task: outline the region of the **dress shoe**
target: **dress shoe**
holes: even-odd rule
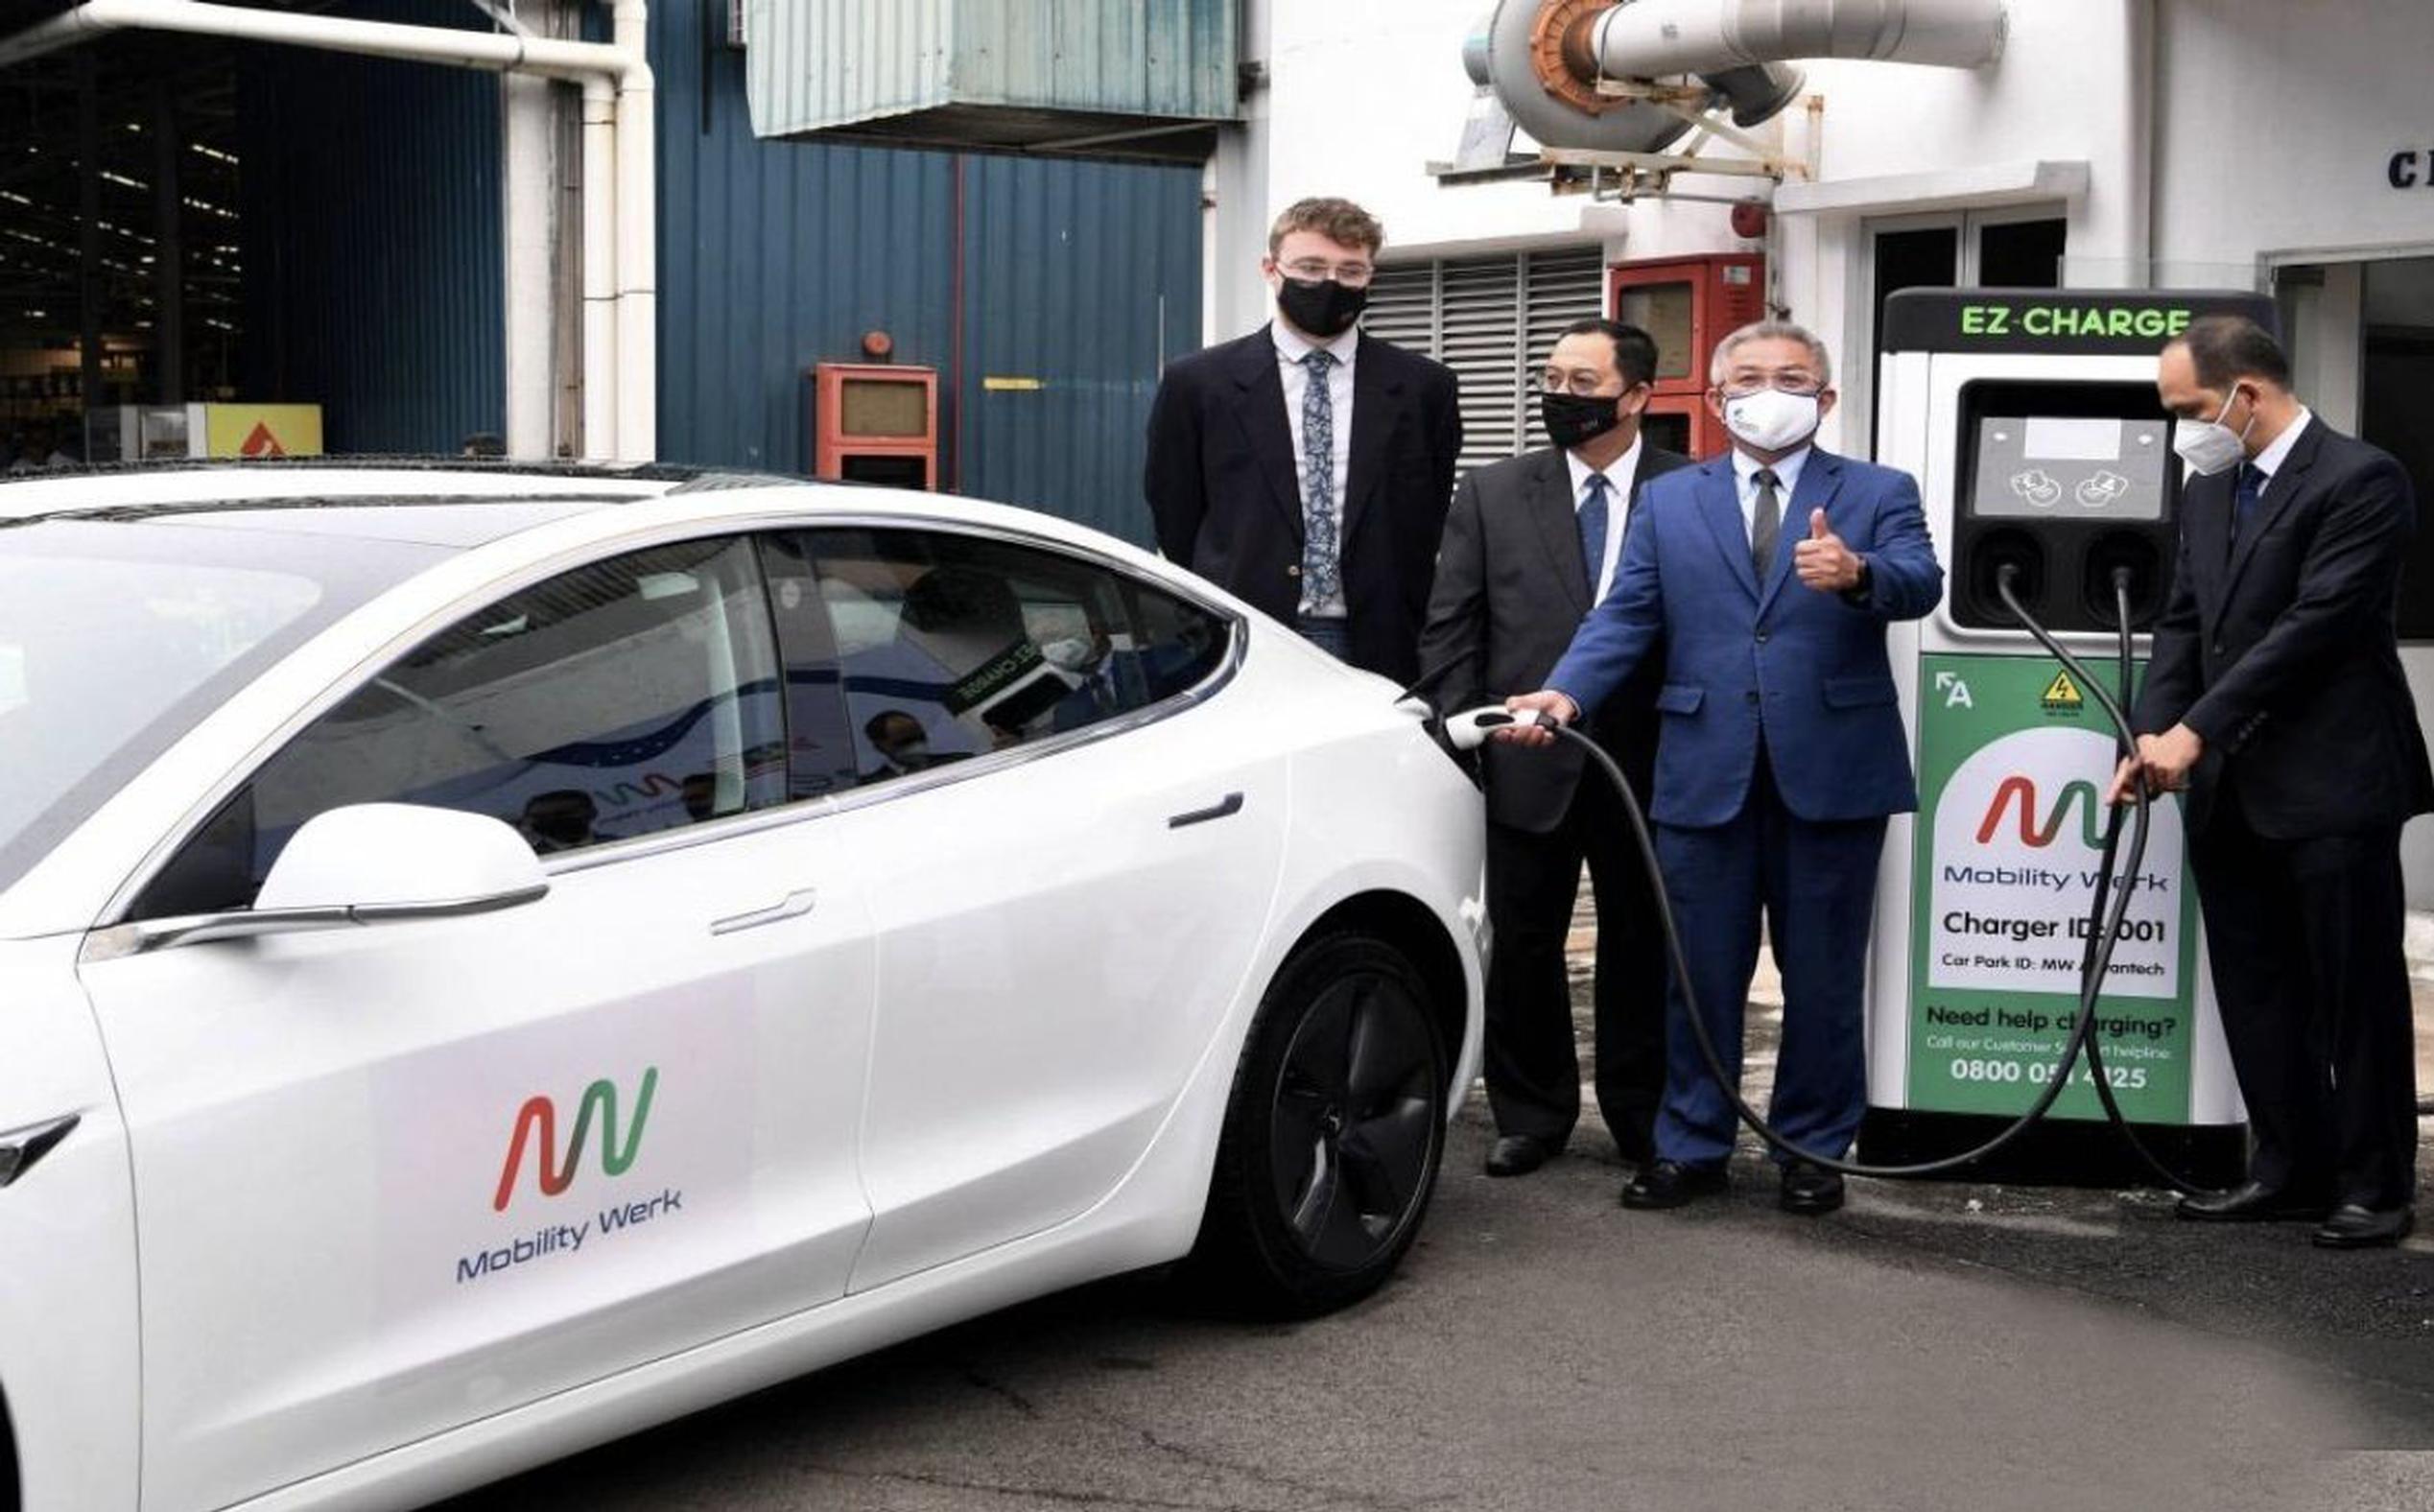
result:
[[[2345,1249],[2392,1246],[2407,1236],[2413,1228],[2413,1208],[2404,1204],[2397,1208],[2378,1210],[2351,1202],[2336,1206],[2312,1237],[2312,1242],[2319,1247]]]
[[[1503,1135],[1497,1140],[1485,1160],[1484,1172],[1491,1177],[1518,1176],[1536,1170],[1555,1152],[1549,1142],[1529,1135]]]
[[[2307,1194],[2250,1181],[2227,1192],[2184,1195],[2175,1206],[2176,1217],[2186,1220],[2226,1222],[2242,1221],[2311,1220],[2323,1218],[2331,1204],[2321,1200],[2311,1200]]]
[[[1838,1210],[1845,1201],[1845,1181],[1839,1173],[1806,1160],[1793,1160],[1784,1166],[1778,1205],[1785,1212],[1805,1216],[1820,1216]]]
[[[1641,1169],[1622,1189],[1620,1200],[1623,1207],[1639,1210],[1663,1210],[1682,1207],[1696,1198],[1727,1191],[1726,1169],[1721,1165],[1692,1165],[1660,1158]]]

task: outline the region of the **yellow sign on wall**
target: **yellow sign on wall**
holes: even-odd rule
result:
[[[322,454],[321,407],[312,404],[207,404],[205,409],[205,455],[214,458],[258,458],[291,456],[318,456]]]

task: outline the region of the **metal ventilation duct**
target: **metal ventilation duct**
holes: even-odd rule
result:
[[[1606,151],[1659,151],[1689,130],[1676,116],[1643,104],[1596,93],[1599,79],[1657,80],[1694,74],[1744,127],[1769,119],[1798,96],[1804,82],[1792,59],[1822,58],[1886,60],[1968,69],[1992,64],[2001,54],[2008,26],[2002,0],[1502,0],[1465,46],[1465,59],[1475,81],[1492,87],[1517,122],[1543,145]]]

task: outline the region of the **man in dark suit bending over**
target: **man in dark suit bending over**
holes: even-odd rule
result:
[[[2290,392],[2288,359],[2267,331],[2239,317],[2206,317],[2160,357],[2159,395],[2177,418],[2174,445],[2194,475],[2185,490],[2176,573],[2136,713],[2139,751],[2115,779],[2116,801],[2139,770],[2157,790],[2189,792],[2190,851],[2226,1039],[2249,1115],[2254,1145],[2248,1182],[2227,1194],[2185,1197],[2179,1216],[2201,1220],[2315,1219],[2317,1244],[2342,1248],[2396,1244],[2412,1227],[2416,1137],[2412,1004],[2402,946],[2405,903],[2399,849],[2402,825],[2434,806],[2434,775],[2399,656],[2394,622],[2400,574],[2417,517],[2409,479],[2392,457],[2320,421]]]
[[[1163,555],[1288,625],[1342,660],[1407,684],[1417,675],[1417,646],[1461,437],[1456,381],[1450,368],[1360,333],[1358,326],[1383,237],[1379,223],[1348,200],[1312,198],[1289,206],[1273,224],[1263,271],[1276,295],[1277,319],[1255,333],[1179,359],[1163,375],[1148,422],[1145,490]]]
[[[1564,952],[1584,858],[1591,871],[1597,904],[1595,1083],[1598,1105],[1620,1154],[1634,1164],[1648,1161],[1664,1084],[1666,960],[1649,887],[1616,796],[1601,779],[1582,780],[1584,757],[1571,745],[1538,754],[1493,743],[1482,751],[1488,801],[1487,900],[1496,944],[1487,985],[1485,1079],[1500,1136],[1485,1162],[1490,1176],[1523,1175],[1563,1148],[1579,1112],[1579,1074]],[[1540,407],[1552,445],[1470,472],[1457,488],[1444,535],[1422,649],[1423,677],[1440,710],[1453,713],[1543,686],[1583,618],[1613,582],[1630,507],[1647,481],[1689,464],[1688,458],[1645,444],[1640,427],[1657,367],[1657,345],[1644,331],[1608,319],[1584,319],[1564,331],[1539,372]],[[1605,704],[1595,730],[1646,801],[1655,762],[1657,669],[1652,663]]]

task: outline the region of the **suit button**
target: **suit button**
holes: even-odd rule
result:
[[[1769,638],[1769,632],[1762,630],[1758,630],[1754,638],[1756,643],[1760,645],[1765,645]]]
[[[1297,565],[1288,565],[1288,570],[1287,569],[1288,578],[1299,578],[1303,570]]]
[[[1745,693],[1745,700],[1748,704],[1755,705],[1760,702],[1760,694],[1754,690]]]
[[[2210,649],[2211,653],[2217,655],[2223,654],[2224,650],[2224,645],[2221,641],[2216,641],[2211,644]]]

